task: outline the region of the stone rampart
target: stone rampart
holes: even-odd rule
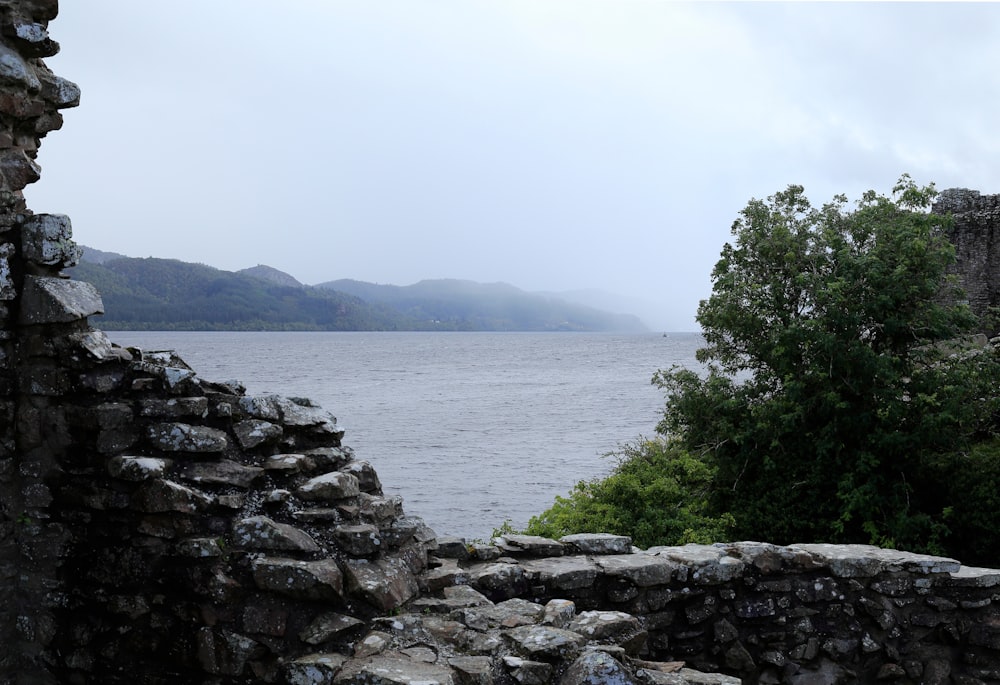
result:
[[[949,189],[941,192],[933,205],[933,212],[941,214],[951,214],[954,223],[948,237],[956,248],[956,261],[954,272],[973,312],[984,320],[985,334],[994,335],[999,332],[996,321],[998,317],[990,312],[990,308],[1000,306],[1000,199],[1000,195],[982,195],[977,191],[965,189]]]
[[[406,515],[399,498],[384,496],[376,471],[345,445],[334,417],[305,399],[248,395],[238,382],[203,380],[173,352],[118,348],[87,321],[104,308],[96,289],[60,274],[80,258],[67,217],[28,211],[21,190],[40,176],[35,156],[42,137],[62,124],[60,110],[78,104],[80,89],[50,72],[41,60],[59,50],[47,30],[57,11],[57,0],[0,0],[0,684],[349,684],[430,683],[474,685],[733,683],[738,676],[749,682],[828,683],[869,682],[979,683],[1000,681],[999,572],[964,568],[952,560],[868,548],[807,545],[781,548],[757,542],[634,551],[628,538],[602,535],[575,536],[559,541],[507,535],[488,545],[438,537],[418,518]]]
[[[859,545],[804,544],[785,547],[753,542],[656,548],[628,553],[629,539],[606,535],[569,536],[560,542],[526,536],[507,535],[497,541],[498,548],[474,549],[472,555],[442,538],[438,554],[452,557],[423,577],[428,592],[462,582],[496,601],[519,596],[542,604],[554,599],[572,600],[579,611],[615,611],[638,617],[647,635],[645,657],[660,660],[683,660],[704,671],[725,671],[753,683],[839,683],[858,682],[971,683],[1000,681],[1000,612],[995,602],[1000,596],[1000,571],[963,567],[954,560]],[[466,611],[454,611],[454,617],[468,625],[475,619]],[[419,599],[414,606],[433,605],[433,600]],[[503,559],[476,559],[502,552]]]

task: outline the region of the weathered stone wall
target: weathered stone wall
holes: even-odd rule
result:
[[[121,350],[88,325],[87,316],[102,312],[101,298],[91,285],[62,277],[60,271],[80,258],[66,216],[33,214],[25,207],[21,190],[40,176],[35,157],[41,137],[62,125],[60,109],[79,103],[77,86],[52,74],[40,59],[58,51],[46,28],[57,12],[56,0],[0,0],[0,683],[222,682],[275,682],[282,659],[315,650],[314,633],[299,634],[332,606],[360,621],[389,610],[414,596],[433,535],[420,521],[403,518],[400,500],[383,498],[376,472],[341,445],[335,418],[304,400],[246,396],[238,384],[205,383],[173,355]],[[319,642],[338,643],[332,629]]]
[[[628,541],[614,536],[571,536],[560,542],[525,536],[506,536],[499,542],[506,559],[489,561],[473,558],[441,539],[441,556],[451,549],[456,557],[425,575],[427,590],[463,582],[494,600],[517,596],[543,603],[553,599],[572,600],[578,610],[614,610],[639,617],[647,633],[646,658],[686,661],[700,670],[720,670],[740,676],[744,682],[779,683],[839,683],[860,682],[967,683],[1000,682],[1000,593],[1000,571],[962,567],[957,561],[865,546],[809,544],[784,547],[752,542],[655,548],[627,555]],[[475,617],[467,611],[453,611],[452,618],[471,626]],[[433,600],[423,598],[415,606],[429,605]]]
[[[702,670],[724,670],[756,682],[822,683],[869,682],[1000,682],[1000,617],[994,605],[1000,574],[947,560],[865,548],[810,545],[782,548],[756,543],[634,551],[627,537],[592,535],[552,541],[510,535],[489,546],[437,538],[418,518],[405,516],[399,498],[386,498],[372,465],[355,458],[331,415],[303,399],[247,395],[239,383],[203,380],[173,353],[115,347],[87,321],[104,306],[93,287],[60,276],[79,256],[67,217],[30,213],[20,192],[40,175],[35,159],[40,138],[61,125],[60,109],[78,104],[80,89],[50,72],[40,60],[58,50],[46,31],[57,10],[57,0],[0,0],[0,684],[417,683],[732,683],[734,679],[681,669],[680,659]],[[945,194],[941,207],[980,205]]]
[[[956,262],[954,271],[973,311],[978,316],[986,319],[985,332],[991,335],[998,333],[997,326],[989,315],[989,308],[1000,306],[1000,195],[982,195],[977,191],[965,189],[949,189],[941,192],[932,207],[935,213],[953,215],[954,225],[948,236],[956,247]]]
[[[39,310],[36,316],[29,308],[48,298],[41,292],[53,284],[56,299],[71,290],[80,289],[82,308],[100,301],[86,284],[67,285],[56,277],[60,266],[77,258],[72,249],[59,249],[61,218],[31,214],[25,207],[21,190],[40,176],[35,159],[41,137],[61,126],[60,109],[78,104],[79,91],[74,84],[53,75],[39,59],[56,53],[59,46],[48,37],[46,23],[56,15],[56,1],[10,2],[0,2],[0,235],[0,489],[0,673],[16,673],[28,683],[58,623],[45,597],[55,587],[68,530],[45,515],[52,498],[48,483],[57,467],[54,451],[47,450],[49,424],[59,418],[50,408],[60,372],[51,360],[63,338],[76,330],[70,318],[55,323],[51,339],[34,337],[45,329],[47,313]],[[94,307],[80,315],[95,313]]]

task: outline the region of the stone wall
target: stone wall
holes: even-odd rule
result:
[[[559,542],[525,536],[506,536],[497,542],[506,558],[494,560],[477,559],[441,540],[441,557],[453,548],[455,557],[424,575],[428,591],[462,582],[495,600],[521,596],[542,603],[555,599],[572,600],[579,611],[615,611],[639,617],[646,634],[645,658],[684,661],[703,671],[722,670],[754,683],[851,683],[858,682],[967,683],[1000,682],[1000,571],[963,567],[957,561],[860,545],[807,544],[783,547],[754,542],[657,548],[629,553],[629,540],[610,536],[571,536]],[[466,610],[451,611],[454,619],[472,626],[475,617]],[[614,635],[611,625],[627,626],[627,622],[611,617],[605,618],[606,636]],[[423,598],[415,606],[434,606],[434,600]]]
[[[757,543],[634,550],[627,538],[593,534],[555,541],[511,535],[482,546],[438,536],[404,511],[400,499],[384,496],[375,470],[344,444],[335,417],[305,399],[247,395],[239,382],[203,380],[173,352],[117,348],[87,321],[104,307],[96,290],[59,273],[79,258],[68,217],[29,212],[20,191],[40,176],[35,157],[41,137],[62,125],[59,110],[79,103],[79,88],[51,73],[40,60],[59,50],[47,33],[57,0],[0,0],[0,684],[452,683],[463,685],[566,683],[733,683],[734,678],[704,672],[721,670],[754,682],[827,683],[867,681],[980,683],[1000,681],[999,572],[962,568],[956,561],[867,548],[811,545],[783,548]]]
[[[99,299],[88,285],[67,283],[57,277],[60,264],[71,263],[77,256],[71,247],[60,251],[60,227],[69,228],[60,217],[31,214],[26,208],[20,190],[40,177],[35,157],[41,138],[62,125],[60,109],[78,104],[79,92],[75,85],[50,73],[40,58],[55,54],[59,46],[48,37],[46,24],[57,12],[56,1],[10,2],[0,2],[0,236],[0,489],[0,673],[19,672],[29,677],[56,627],[57,619],[42,597],[58,585],[58,568],[68,533],[64,525],[49,519],[46,512],[53,498],[47,481],[58,468],[55,454],[66,447],[54,444],[48,429],[58,418],[51,408],[62,371],[52,356],[67,337],[81,330],[68,319],[56,322],[51,336],[38,337],[44,328],[50,285],[56,299],[77,292],[81,316],[97,312]]]
[[[954,225],[948,236],[956,248],[956,262],[954,271],[974,313],[981,318],[986,318],[983,331],[991,336],[1000,332],[989,314],[989,308],[1000,306],[1000,233],[997,229],[1000,224],[1000,195],[982,195],[977,191],[965,189],[949,189],[941,192],[933,206],[934,213],[953,215]]]

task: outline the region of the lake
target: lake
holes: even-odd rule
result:
[[[107,332],[116,343],[148,350],[173,349],[204,379],[243,381],[249,394],[273,393],[310,398],[334,414],[346,432],[343,443],[355,449],[356,458],[371,462],[379,473],[386,495],[402,494],[407,514],[422,517],[437,533],[485,539],[506,519],[519,529],[577,482],[607,475],[615,461],[602,455],[642,435],[652,436],[663,405],[662,392],[649,383],[655,370],[677,364],[693,368],[702,337],[696,333],[671,334],[332,332],[116,332]]]

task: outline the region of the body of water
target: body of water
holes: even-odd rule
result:
[[[240,379],[250,393],[308,397],[335,415],[358,459],[370,461],[379,473],[386,494],[402,494],[407,514],[420,516],[439,533],[486,539],[505,519],[518,528],[552,504],[555,496],[567,494],[576,482],[606,475],[615,463],[602,455],[641,435],[652,436],[663,405],[662,393],[649,382],[655,370],[677,364],[693,367],[701,336],[693,333],[661,335],[559,333],[109,332],[112,341],[149,350],[173,349],[206,380]]]

